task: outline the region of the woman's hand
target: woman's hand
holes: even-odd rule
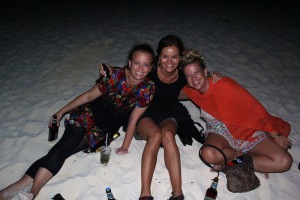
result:
[[[275,135],[277,136],[272,137],[275,142],[276,143],[280,146],[285,149],[290,149],[292,146],[292,140],[289,139],[285,137],[280,134]]]
[[[213,81],[213,83],[215,83],[221,79],[222,79],[223,75],[222,77],[222,74],[216,71],[213,71],[211,74]]]
[[[108,76],[108,78],[111,74],[111,71],[110,66],[109,66],[104,63],[102,63],[99,68],[99,74],[103,76]]]
[[[59,128],[60,124],[60,120],[62,119],[63,115],[60,111],[54,114],[55,115],[57,116],[57,125]],[[48,126],[49,128],[53,126],[52,125],[53,115],[52,115],[48,124]]]
[[[117,148],[115,151],[116,154],[122,156],[120,155],[124,155],[128,153],[128,150],[124,148],[120,147],[121,148]]]

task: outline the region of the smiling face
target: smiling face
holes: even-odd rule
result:
[[[199,92],[204,93],[208,90],[209,84],[207,77],[207,71],[206,67],[204,70],[198,63],[193,63],[186,65],[183,70],[187,80],[189,86],[195,89],[201,91]]]
[[[129,62],[130,81],[130,82],[135,85],[142,81],[148,74],[150,71],[152,67],[153,57],[149,53],[140,51],[136,51],[132,56],[132,58]]]
[[[166,72],[170,73],[177,69],[178,66],[180,61],[180,52],[179,48],[175,46],[170,46],[172,47],[165,47],[163,48],[159,57],[160,62],[159,63],[161,68]]]

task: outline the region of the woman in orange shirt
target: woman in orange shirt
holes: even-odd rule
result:
[[[189,86],[185,87],[184,91],[189,98],[202,109],[201,114],[205,120],[207,125],[207,137],[204,144],[210,144],[216,146],[224,152],[228,161],[230,161],[248,152],[252,156],[255,171],[265,173],[267,178],[269,172],[283,172],[289,170],[292,164],[292,158],[286,149],[291,148],[292,142],[288,137],[290,130],[290,124],[280,118],[270,115],[260,102],[254,97],[244,88],[232,79],[224,77],[213,85],[211,78],[207,77],[207,70],[202,56],[198,51],[192,50],[185,50],[183,57],[183,70]],[[215,165],[213,170],[218,170],[221,164],[224,163],[224,157],[215,149],[210,147],[206,147],[201,150],[201,156],[209,163]]]

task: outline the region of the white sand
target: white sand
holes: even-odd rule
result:
[[[146,3],[142,1],[123,3],[118,1],[93,3],[63,3],[51,4],[23,3],[1,6],[0,29],[0,83],[1,87],[0,112],[0,189],[19,179],[34,161],[47,153],[54,143],[47,142],[48,129],[47,124],[50,116],[69,101],[92,86],[98,74],[98,67],[101,62],[121,66],[125,63],[128,51],[135,42],[148,42],[155,47],[160,38],[170,33],[180,36],[188,47],[197,48],[205,53],[208,68],[212,71],[217,69],[224,75],[234,78],[244,86],[263,103],[270,113],[281,117],[291,123],[292,127],[291,139],[295,142],[290,152],[295,160],[290,171],[279,174],[270,174],[270,180],[265,180],[261,174],[257,174],[261,182],[261,186],[252,192],[241,194],[234,194],[227,191],[225,175],[221,173],[218,189],[218,199],[228,200],[242,199],[246,200],[259,199],[299,199],[300,174],[297,167],[300,160],[299,148],[300,108],[300,56],[299,45],[300,25],[296,6],[284,0],[281,4],[259,3],[241,3],[234,1],[219,3],[215,1],[201,1],[196,4],[189,0],[177,2],[171,1]],[[110,186],[116,199],[129,200],[138,199],[141,184],[140,177],[140,161],[145,142],[133,140],[127,155],[119,156],[113,153],[108,166],[101,166],[99,162],[99,154],[89,154],[79,153],[70,157],[65,163],[62,169],[41,191],[36,200],[49,199],[57,193],[61,193],[66,200],[81,199],[106,199],[105,188]],[[215,175],[198,159],[198,151],[201,145],[196,142],[191,146],[183,146],[177,137],[181,156],[183,187],[183,191],[187,200],[196,200],[203,199],[205,191],[211,185],[211,180]],[[152,195],[159,200],[168,198],[171,192],[170,179],[163,160],[163,149],[160,149],[152,184]],[[195,120],[199,121],[199,112],[191,103],[185,102]],[[112,148],[120,147],[125,133],[121,131],[121,137],[111,144]],[[65,128],[61,127],[59,131],[60,138]]]

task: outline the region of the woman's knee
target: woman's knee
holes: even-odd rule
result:
[[[152,143],[154,144],[158,144],[160,145],[162,141],[162,135],[160,131],[156,131],[150,134],[149,135],[148,139],[147,141]]]
[[[286,154],[278,156],[275,158],[275,162],[274,165],[278,167],[278,172],[283,172],[287,171],[291,168],[293,161],[293,160],[292,156],[288,153],[286,153]]]
[[[175,134],[174,132],[170,130],[167,130],[163,132],[162,135],[162,143],[165,144],[163,143],[171,144],[175,144],[176,142],[175,138]]]
[[[224,163],[224,159],[222,155],[216,150],[210,147],[205,147],[201,149],[199,153],[200,153],[203,159],[207,162],[211,164],[218,164],[222,162]]]
[[[160,131],[155,131],[149,132],[149,130],[146,134],[144,131],[143,135],[139,134],[143,139],[147,141],[147,145],[146,143],[147,148],[154,148],[158,150],[161,144],[161,135]]]

